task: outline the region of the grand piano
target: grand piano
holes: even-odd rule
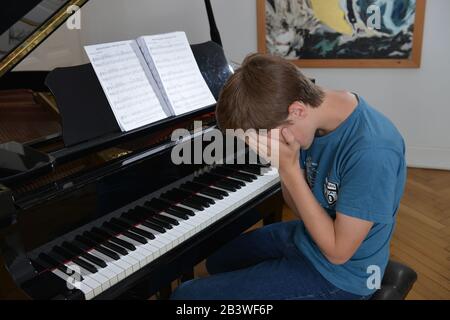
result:
[[[157,293],[164,299],[173,280],[193,278],[193,267],[223,245],[262,219],[266,224],[280,219],[282,205],[279,178],[274,169],[264,163],[248,164],[189,164],[175,165],[171,160],[171,150],[181,143],[208,145],[201,137],[216,127],[214,105],[182,116],[174,117],[125,133],[119,130],[90,64],[45,71],[12,71],[16,66],[70,17],[72,4],[82,7],[86,0],[15,2],[2,14],[0,36],[17,35],[17,27],[24,24],[32,26],[19,35],[1,43],[0,62],[0,299],[145,299]],[[205,80],[216,98],[232,70],[224,56],[219,35],[209,1],[205,0],[210,26],[212,41],[191,46]],[[172,141],[171,134],[177,128],[189,129],[190,135],[179,141]],[[223,156],[228,158],[243,157],[247,160],[249,151],[245,146]],[[39,21],[31,21],[30,15],[44,5],[47,15]],[[194,130],[193,121],[202,121],[202,130]]]

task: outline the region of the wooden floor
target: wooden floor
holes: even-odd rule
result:
[[[397,225],[391,245],[391,254],[392,258],[405,263],[415,269],[418,274],[418,280],[407,299],[450,299],[450,171],[443,171],[416,169],[409,169],[407,184],[398,217]]]
[[[429,299],[450,300],[450,171],[427,170],[421,169],[409,169],[405,192],[398,215],[397,224],[391,244],[391,258],[411,266],[418,274],[418,280],[406,299]],[[203,263],[196,267],[195,275],[201,277],[207,274]],[[283,220],[291,220],[295,218],[286,206],[283,215]],[[259,227],[262,225],[257,224],[252,229]]]

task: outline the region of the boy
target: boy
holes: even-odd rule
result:
[[[380,284],[389,256],[389,244],[394,228],[396,215],[404,188],[406,172],[404,155],[405,147],[401,135],[389,120],[370,106],[363,98],[351,93],[320,88],[310,81],[291,64],[283,59],[267,55],[253,54],[248,57],[224,87],[217,105],[217,119],[221,129],[256,129],[279,130],[279,170],[283,195],[286,203],[299,219],[295,221],[278,223],[244,234],[227,244],[207,260],[207,267],[210,277],[184,283],[174,292],[173,299],[369,299]],[[257,144],[255,138],[248,141],[251,146]],[[271,149],[268,145],[261,148]]]

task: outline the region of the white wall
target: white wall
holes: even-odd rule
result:
[[[448,16],[450,9],[450,0],[427,0],[422,67],[418,69],[304,69],[306,75],[316,78],[319,84],[333,88],[347,89],[361,94],[378,109],[390,117],[404,135],[408,150],[408,162],[410,166],[450,169],[450,135],[447,129],[450,118],[450,23]],[[185,30],[191,43],[196,43],[209,40],[208,22],[202,0],[90,0],[82,12],[82,29],[79,36],[82,45],[135,38],[141,35],[180,30]],[[212,0],[213,6],[227,56],[232,60],[240,62],[248,53],[257,51],[256,10],[256,0]],[[86,59],[76,51],[66,59],[71,65],[76,61],[82,62]],[[40,66],[63,64],[64,59],[44,62],[41,57]],[[74,45],[62,42],[60,37],[57,42],[49,38],[54,50],[57,45],[64,47]],[[75,35],[69,35],[65,41],[74,41]],[[68,30],[60,33],[67,34]]]

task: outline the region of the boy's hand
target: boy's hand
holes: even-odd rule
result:
[[[295,138],[291,131],[287,128],[282,128],[278,135],[273,135],[274,139],[278,136],[279,150],[279,168],[280,174],[288,174],[294,171],[300,170],[299,158],[299,154],[301,146],[299,142]]]
[[[281,175],[289,174],[295,171],[301,171],[299,160],[299,152],[301,147],[289,129],[285,128],[283,130],[275,129],[271,130],[268,136],[261,136],[254,133],[249,136],[248,143],[249,146],[262,157],[271,163],[271,164],[279,169]]]

